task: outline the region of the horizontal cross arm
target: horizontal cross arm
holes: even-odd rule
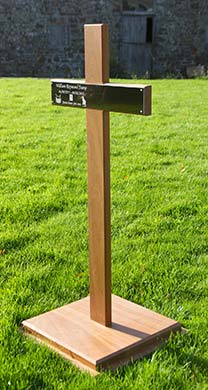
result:
[[[94,109],[108,111],[141,115],[151,115],[151,85],[104,83],[106,84],[91,84],[78,80],[55,79],[51,81],[52,85],[52,103],[56,105]]]

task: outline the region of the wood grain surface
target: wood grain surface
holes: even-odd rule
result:
[[[88,204],[89,226],[90,275],[90,311],[91,319],[100,323],[106,326],[110,326],[111,322],[111,247],[110,224],[110,166],[109,113],[104,111],[99,111],[87,109],[87,135],[88,157]],[[109,56],[108,25],[98,24],[100,25],[85,25],[85,75],[86,83],[96,84],[97,83],[102,84],[109,81]]]
[[[179,323],[143,307],[123,299],[112,294],[112,322],[111,327],[107,327],[103,326],[97,322],[90,320],[90,302],[89,297],[54,310],[22,322],[25,330],[32,334],[39,340],[41,340],[73,362],[77,362],[87,369],[94,370],[98,370],[117,367],[121,364],[125,364],[133,359],[137,359],[152,352],[161,341],[169,336],[171,332],[181,331],[181,327]]]

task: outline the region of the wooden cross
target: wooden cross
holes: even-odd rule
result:
[[[111,294],[111,246],[110,223],[110,168],[109,111],[122,112],[144,115],[151,115],[151,86],[111,84],[109,82],[109,59],[108,26],[104,24],[97,25],[85,25],[85,68],[86,82],[71,80],[52,80],[52,103],[63,106],[86,108],[87,114],[88,173],[89,244],[90,258],[90,301],[86,298],[23,322],[23,326],[26,331],[33,334],[38,340],[42,340],[79,366],[86,368],[93,373],[98,370],[115,367],[142,356],[155,349],[158,344],[171,333],[181,329],[179,323]]]
[[[92,319],[106,326],[111,326],[111,247],[110,224],[110,170],[109,111],[123,112],[144,115],[151,115],[151,86],[119,84],[109,84],[109,38],[108,25],[101,24],[99,25],[85,25],[85,75],[86,83],[71,80],[52,80],[52,98],[53,104],[72,107],[80,107],[87,108],[87,128],[88,162],[89,236],[90,264],[90,310]]]

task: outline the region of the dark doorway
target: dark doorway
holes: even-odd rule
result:
[[[149,10],[141,10],[141,7],[140,10],[131,10],[124,10],[121,20],[120,27],[120,60],[121,66],[126,74],[130,77],[150,77],[152,72],[152,48],[154,25],[154,21],[153,12]],[[130,2],[124,2],[123,4],[126,8]],[[138,6],[141,6],[141,2],[137,2]]]

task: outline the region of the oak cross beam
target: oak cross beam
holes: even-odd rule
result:
[[[113,83],[97,84],[87,84],[80,80],[54,79],[52,82],[52,104],[71,107],[93,109],[141,115],[151,115],[151,85],[127,84],[117,84]]]

